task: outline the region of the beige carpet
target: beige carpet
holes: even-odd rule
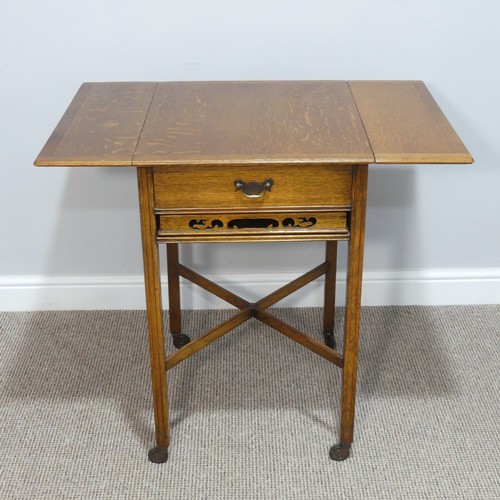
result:
[[[363,308],[356,433],[350,460],[338,463],[328,459],[328,448],[337,441],[340,385],[339,369],[254,320],[247,323],[169,372],[172,432],[169,462],[158,466],[147,461],[147,450],[153,443],[153,423],[144,311],[0,313],[0,498],[243,499],[375,499],[500,498],[500,306],[469,306],[465,307],[399,307]],[[185,331],[196,334],[228,315],[230,311],[194,311],[185,313]],[[321,321],[319,309],[283,310],[278,313],[303,329],[319,334]],[[169,338],[166,349],[173,350]]]

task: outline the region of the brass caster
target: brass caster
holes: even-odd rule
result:
[[[326,346],[331,348],[332,349],[336,349],[336,343],[335,339],[334,334],[333,332],[324,332],[324,341]]]
[[[352,445],[348,444],[339,443],[333,446],[332,446],[330,450],[329,455],[331,459],[337,461],[341,461],[346,460],[349,456],[351,446]]]
[[[168,447],[155,447],[148,451],[148,457],[151,462],[159,464],[161,463],[165,463],[167,461],[168,457]]]
[[[187,335],[183,334],[173,334],[172,333],[173,343],[176,348],[180,348],[189,343],[190,339]]]

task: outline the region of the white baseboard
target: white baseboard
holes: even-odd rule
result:
[[[0,311],[51,310],[82,310],[145,309],[143,279],[141,275],[115,276],[79,276],[57,277],[29,276],[0,276]],[[471,269],[408,271],[365,271],[363,282],[363,305],[377,306],[390,305],[438,305],[461,304],[485,304],[500,303],[500,268],[487,269]],[[257,275],[234,274],[207,277],[249,300],[254,301],[282,286],[297,276],[289,274]],[[183,309],[206,309],[232,307],[182,279],[181,291]],[[321,306],[323,298],[323,280],[317,280],[277,304],[282,307],[301,306]],[[337,286],[337,304],[343,305],[345,293],[345,274],[339,274]],[[167,292],[164,288],[163,295],[166,307]]]

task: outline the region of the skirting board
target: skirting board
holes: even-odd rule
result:
[[[71,276],[67,277],[11,276],[0,277],[0,311],[51,310],[114,310],[145,309],[143,279],[141,275],[117,276]],[[365,271],[363,278],[362,304],[367,306],[410,305],[491,304],[500,303],[500,268],[488,269],[470,269],[410,271]],[[289,274],[255,275],[234,274],[232,275],[206,276],[252,302],[282,286],[297,276]],[[181,290],[182,308],[187,309],[210,309],[232,307],[190,283],[182,280]],[[313,307],[322,305],[323,295],[323,281],[319,279],[278,303],[275,307]],[[344,306],[345,288],[345,273],[338,276],[337,287],[337,305]],[[162,292],[166,309],[168,308],[166,286]]]

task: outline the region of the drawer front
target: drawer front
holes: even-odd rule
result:
[[[204,209],[208,212],[220,209],[230,209],[251,211],[266,210],[283,207],[348,207],[351,202],[352,166],[258,166],[182,167],[159,167],[154,170],[155,207],[159,210],[174,211],[179,213],[184,211]]]
[[[343,211],[306,211],[298,212],[215,213],[183,215],[158,215],[158,241],[233,241],[241,239],[247,241],[254,239],[286,240],[337,239],[347,239],[349,235],[347,212]]]

